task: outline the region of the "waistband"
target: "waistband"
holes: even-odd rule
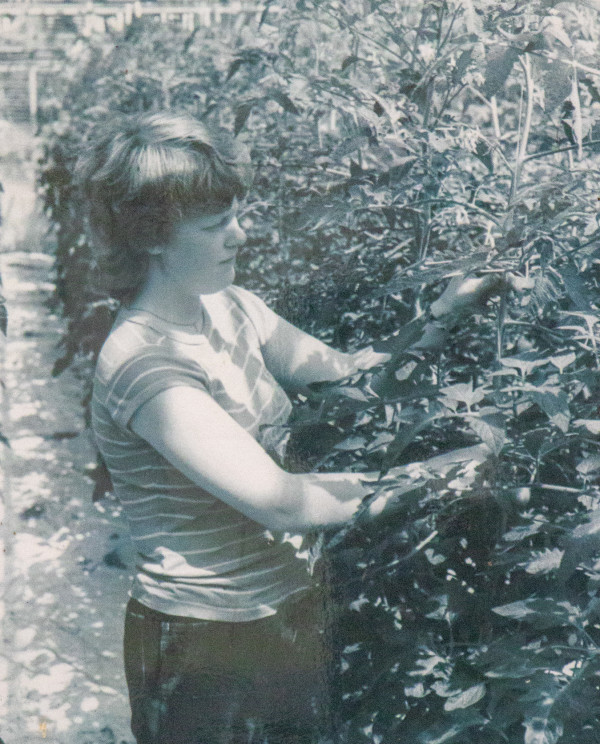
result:
[[[279,605],[275,614],[264,618],[244,622],[244,624],[251,623],[262,623],[267,624],[274,620],[285,625],[300,628],[316,627],[323,628],[330,624],[332,616],[332,608],[328,590],[321,587],[316,587],[292,596]],[[227,621],[203,619],[185,616],[168,614],[148,607],[134,598],[130,598],[125,612],[141,615],[149,620],[157,622],[182,623],[186,624],[223,623],[236,621]]]

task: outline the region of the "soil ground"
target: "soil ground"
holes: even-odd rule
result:
[[[128,704],[122,666],[122,620],[130,579],[128,534],[114,502],[91,503],[92,483],[85,471],[94,460],[89,433],[84,427],[81,404],[82,386],[68,371],[53,379],[51,372],[64,331],[64,322],[48,303],[53,291],[52,260],[44,233],[43,217],[36,211],[31,136],[19,130],[22,151],[0,154],[0,179],[4,184],[0,268],[9,317],[8,336],[0,342],[1,417],[0,430],[9,443],[0,445],[2,498],[0,509],[2,550],[0,554],[2,646],[0,653],[0,737],[4,744],[30,744],[36,741],[52,744],[132,744]]]

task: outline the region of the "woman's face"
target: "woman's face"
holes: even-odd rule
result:
[[[210,294],[220,291],[232,283],[235,276],[235,260],[239,247],[245,243],[247,237],[237,221],[238,204],[235,198],[230,208],[223,212],[213,215],[202,215],[185,218],[176,223],[170,240],[158,257],[162,271],[183,289],[193,293]]]

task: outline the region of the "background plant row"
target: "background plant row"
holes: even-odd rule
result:
[[[395,351],[388,367],[338,385],[317,386],[298,402],[291,426],[269,433],[273,454],[291,468],[381,470],[403,464],[406,476],[381,480],[380,489],[401,491],[406,506],[396,518],[372,531],[359,522],[332,537],[319,564],[335,588],[340,653],[339,706],[345,742],[447,742],[552,744],[599,742],[600,660],[598,514],[600,352],[598,347],[600,80],[599,18],[594,3],[490,0],[387,2],[379,0],[300,0],[266,8],[260,23],[187,31],[136,21],[124,35],[82,41],[74,47],[70,66],[45,102],[40,186],[57,234],[58,296],[70,325],[57,371],[74,364],[87,387],[95,358],[118,303],[93,286],[97,259],[84,236],[80,204],[71,180],[75,153],[95,123],[117,111],[181,108],[231,129],[250,146],[257,175],[243,217],[250,238],[242,253],[237,281],[261,294],[283,316],[338,347],[352,349],[371,343]],[[415,352],[406,327],[457,272],[508,272],[535,282],[531,292],[507,292],[459,324],[443,352]]]

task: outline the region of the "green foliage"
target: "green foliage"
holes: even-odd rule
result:
[[[93,287],[94,255],[82,234],[80,211],[71,183],[74,151],[94,122],[112,112],[174,106],[226,125],[250,143],[256,168],[255,187],[244,216],[250,237],[241,257],[239,281],[264,295],[285,317],[338,346],[352,348],[369,343],[395,351],[390,365],[336,385],[318,385],[299,403],[289,428],[272,432],[273,450],[291,468],[380,470],[379,490],[396,492],[402,507],[392,518],[371,528],[361,520],[328,538],[322,565],[332,572],[339,607],[340,701],[347,742],[440,744],[446,742],[553,744],[599,740],[600,563],[598,506],[600,361],[598,329],[600,82],[597,12],[582,2],[439,0],[400,3],[382,0],[302,0],[267,8],[260,23],[185,33],[140,21],[121,38],[82,47],[65,112],[47,127],[40,179],[58,235],[59,296],[70,324],[62,367],[76,362],[86,378],[117,304]],[[506,272],[535,281],[530,293],[508,291],[461,323],[443,353],[410,350],[416,316],[457,272]]]

